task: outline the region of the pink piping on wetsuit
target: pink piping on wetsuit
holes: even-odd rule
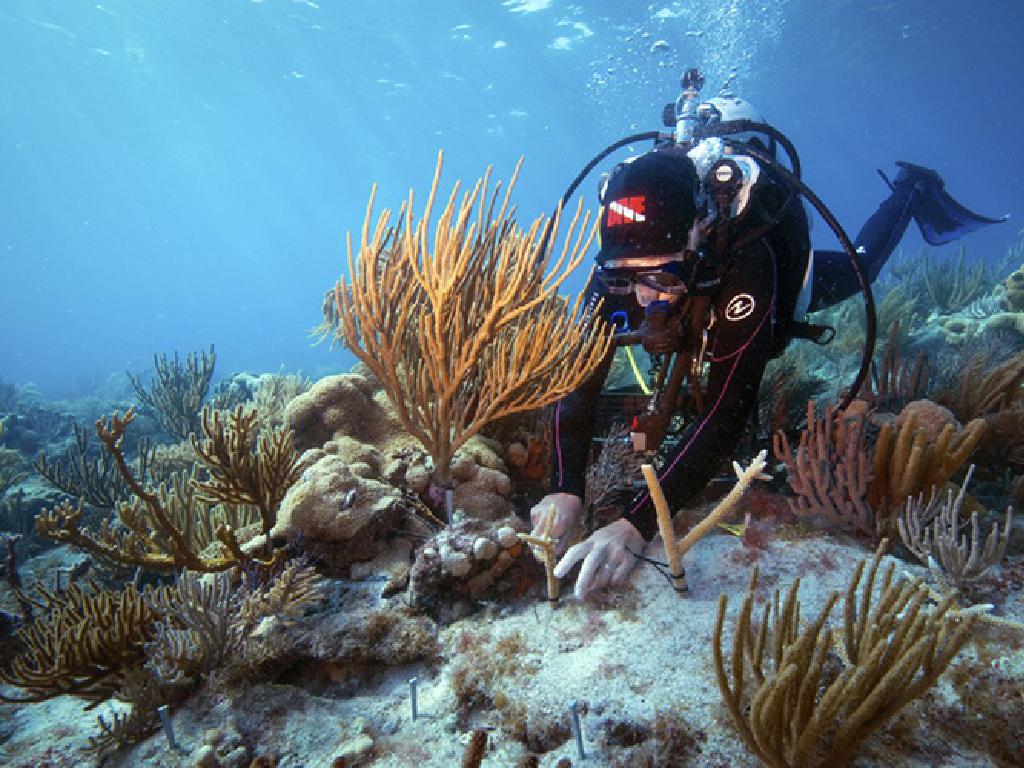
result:
[[[685,456],[708,422],[713,417],[727,392],[733,376],[744,352],[761,331],[766,320],[774,317],[777,285],[776,261],[774,251],[766,244],[771,255],[773,271],[773,289],[769,310],[765,313],[757,327],[744,344],[732,353],[720,358],[712,356],[712,360],[717,362],[736,357],[718,396],[710,411],[706,414],[692,436],[683,449],[679,451],[672,463],[659,475],[659,481],[663,481],[672,471],[681,459]],[[640,497],[633,507],[625,514],[633,515],[649,500],[649,493],[645,492]]]

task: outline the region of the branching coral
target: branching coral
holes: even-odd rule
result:
[[[28,474],[25,468],[25,463],[18,451],[0,446],[0,498],[4,495],[6,491],[26,478]]]
[[[123,714],[115,712],[109,721],[101,715],[97,717],[99,735],[90,737],[88,751],[100,757],[114,750],[140,742],[157,728],[158,722],[157,708],[167,702],[167,693],[149,669],[133,669],[123,674],[121,687],[112,697],[130,706],[128,712]]]
[[[955,266],[950,259],[939,263],[932,262],[930,254],[926,253],[923,258],[924,265],[919,275],[924,287],[934,306],[940,313],[947,314],[955,312],[965,307],[992,287],[995,281],[995,276],[990,274],[984,261],[977,261],[972,268],[967,266],[965,246],[960,246]]]
[[[441,171],[440,156],[423,218],[412,223],[412,198],[401,208],[398,227],[389,227],[390,211],[385,210],[374,225],[372,193],[357,250],[349,239],[347,275],[335,287],[336,312],[330,315],[338,324],[337,334],[379,379],[406,430],[426,447],[433,459],[438,484],[450,485],[450,465],[454,452],[485,425],[511,413],[534,409],[564,397],[592,374],[609,350],[610,334],[606,324],[583,314],[580,297],[571,306],[557,295],[558,288],[582,260],[594,233],[586,216],[578,228],[580,211],[570,226],[562,252],[549,273],[546,244],[557,232],[560,215],[547,222],[539,217],[526,232],[517,227],[508,203],[514,180],[496,214],[497,190],[489,196],[487,175],[459,200],[458,185],[449,197],[431,237],[429,227]]]
[[[872,375],[868,382],[869,388],[866,398],[874,407],[889,410],[898,410],[911,401],[924,397],[928,385],[929,371],[925,354],[921,351],[912,363],[902,362],[898,343],[900,320],[895,320],[889,340],[878,366],[872,365]]]
[[[968,459],[985,433],[985,422],[977,418],[959,430],[954,424],[946,423],[937,434],[918,423],[918,412],[909,408],[909,403],[898,425],[887,424],[882,428],[875,446],[874,475],[868,487],[868,499],[875,512],[877,531],[885,536],[897,533],[897,517],[908,498],[931,493],[931,488],[941,488]]]
[[[49,592],[38,586],[42,601],[31,601],[41,615],[31,624],[17,633],[26,650],[0,669],[0,681],[26,690],[27,697],[15,698],[0,697],[4,701],[40,701],[64,694],[74,694],[96,704],[115,694],[121,688],[123,672],[144,664],[144,644],[152,638],[157,614],[145,597],[132,583],[119,592],[103,591],[94,584],[89,590],[73,584],[61,592]],[[156,594],[166,593],[168,588],[161,588]]]
[[[983,545],[978,510],[973,511],[969,521],[961,522],[960,518],[967,487],[974,469],[972,465],[956,498],[949,489],[945,503],[941,503],[941,494],[934,490],[926,504],[923,495],[909,499],[898,521],[899,532],[905,546],[923,563],[927,565],[941,586],[948,587],[948,582],[960,590],[968,583],[1002,560],[1008,544],[1012,518],[1012,508],[1007,508],[1003,528],[994,523]]]
[[[90,530],[82,526],[83,507],[81,503],[76,507],[66,502],[51,510],[44,511],[36,520],[36,529],[41,536],[63,543],[68,543],[115,563],[165,571],[183,568],[206,572],[221,571],[247,562],[252,558],[241,550],[234,531],[239,522],[248,523],[243,510],[226,511],[222,509],[219,514],[199,499],[193,477],[179,474],[155,490],[145,487],[135,478],[127,464],[122,448],[126,429],[135,416],[130,409],[123,418],[114,413],[109,422],[97,421],[97,433],[106,450],[112,455],[119,472],[134,494],[131,501],[119,504],[116,511],[118,526],[113,526],[105,519],[99,531]],[[208,547],[217,541],[221,546],[211,553]]]
[[[248,573],[242,589],[235,590],[228,572],[204,577],[187,571],[179,578],[175,590],[153,595],[150,599],[155,610],[164,618],[156,625],[153,641],[147,645],[148,665],[163,684],[176,685],[227,667],[230,671],[259,663],[262,659],[258,649],[261,641],[254,635],[261,621],[273,616],[279,627],[293,620],[323,597],[323,583],[313,567],[301,560],[291,560],[263,585]]]
[[[874,516],[866,498],[867,488],[871,478],[871,464],[865,441],[863,416],[851,417],[836,415],[831,408],[826,408],[822,418],[816,416],[814,400],[807,403],[807,427],[803,430],[797,450],[793,451],[784,432],[776,432],[773,439],[773,456],[786,464],[791,488],[798,497],[788,501],[792,512],[799,516],[821,516],[842,527],[872,534],[875,530]]]
[[[585,529],[590,532],[620,517],[622,505],[636,493],[635,483],[640,477],[641,455],[634,450],[629,438],[629,427],[624,424],[616,424],[603,439],[597,458],[589,463],[586,477],[584,507],[585,511]]]
[[[893,580],[895,564],[890,564],[880,578],[878,600],[872,599],[883,552],[881,546],[868,568],[863,590],[857,595],[867,562],[861,560],[847,588],[844,607],[842,669],[829,659],[834,636],[826,624],[839,595],[833,593],[816,619],[802,627],[797,579],[780,604],[780,592],[765,606],[760,626],[751,624],[758,573],[755,568],[732,634],[731,674],[726,671],[723,648],[727,596],[721,595],[712,648],[717,682],[734,724],[747,747],[771,768],[793,768],[817,765],[838,768],[848,765],[861,741],[934,684],[966,642],[974,617],[951,615],[949,599],[934,607],[927,605],[928,589],[918,580]]]
[[[973,357],[963,369],[958,386],[937,395],[936,400],[951,409],[961,421],[987,416],[1012,407],[1019,403],[1024,403],[1024,351],[993,367],[988,359],[980,356]]]
[[[810,373],[806,351],[798,345],[791,345],[781,357],[770,362],[760,388],[758,398],[760,409],[758,416],[760,423],[768,428],[770,435],[782,429],[801,427],[805,404],[820,394],[827,388],[827,383]]]
[[[258,412],[254,409],[246,410],[241,404],[225,420],[219,411],[205,408],[202,415],[203,439],[191,438],[193,448],[210,475],[210,479],[197,482],[199,498],[205,501],[253,505],[259,510],[265,534],[273,527],[281,501],[301,473],[298,452],[294,449],[290,430],[283,426],[259,434]]]
[[[900,346],[904,345],[918,315],[915,313],[916,297],[905,285],[896,285],[887,291],[877,303],[877,328],[879,337],[895,338]],[[861,350],[866,330],[866,323],[862,303],[857,299],[849,299],[820,314],[823,320],[817,321],[837,328],[837,334],[832,346],[843,354]],[[896,334],[892,333],[899,320],[899,327]]]
[[[261,377],[260,382],[253,396],[253,402],[259,415],[259,419],[263,428],[274,428],[285,424],[285,408],[292,400],[310,389],[312,383],[302,375],[281,375],[268,375]]]
[[[199,413],[208,391],[216,360],[214,348],[211,343],[209,353],[203,351],[188,354],[183,364],[176,351],[170,361],[165,354],[153,355],[156,378],[148,388],[142,383],[141,377],[128,373],[132,385],[141,402],[151,411],[165,430],[173,437],[182,440],[199,431]]]
[[[45,453],[40,453],[34,467],[52,486],[99,509],[113,509],[118,501],[127,501],[131,495],[130,487],[119,472],[112,454],[101,450],[98,455],[90,448],[87,429],[73,423],[75,443],[63,460],[48,461]],[[139,443],[134,475],[141,483],[145,483],[153,463],[154,454],[146,441]]]
[[[140,591],[131,583],[119,592],[72,585],[60,592],[50,592],[36,585],[41,598],[30,602],[41,615],[17,634],[25,650],[0,667],[0,681],[24,690],[24,697],[0,697],[2,701],[19,703],[40,701],[69,693],[87,700],[90,708],[112,697],[130,705],[130,711],[109,721],[99,716],[100,736],[90,739],[92,752],[101,753],[143,739],[155,726],[155,708],[186,692],[199,676],[220,668],[250,668],[272,652],[268,638],[259,633],[260,622],[273,617],[279,630],[321,599],[324,584],[313,568],[302,560],[293,560],[277,567],[260,581],[258,569],[246,572],[242,589],[235,591],[226,572],[205,578],[186,571],[175,585]]]

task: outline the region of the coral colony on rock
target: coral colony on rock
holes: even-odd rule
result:
[[[31,386],[0,382],[0,531],[4,568],[0,599],[0,764],[14,766],[313,766],[386,768],[406,766],[823,766],[1024,765],[1024,530],[1014,510],[1024,503],[1024,239],[998,264],[935,253],[895,254],[874,284],[875,304],[856,296],[810,315],[808,329],[830,329],[830,344],[795,338],[777,347],[736,411],[723,472],[681,501],[666,478],[717,402],[714,366],[733,357],[714,345],[723,324],[746,319],[755,306],[696,295],[676,270],[644,267],[599,302],[566,291],[566,281],[613,232],[656,216],[657,204],[636,192],[607,202],[595,220],[582,203],[559,205],[553,215],[527,219],[515,210],[517,167],[505,188],[490,178],[446,190],[439,154],[428,196],[380,210],[375,187],[360,230],[349,236],[343,275],[324,296],[318,336],[359,358],[352,370],[310,380],[293,373],[237,373],[215,383],[216,351],[156,353],[150,373],[130,372],[124,394],[87,407],[44,399]],[[666,156],[694,155],[702,210],[687,236],[740,248],[724,228],[734,202],[716,183],[763,161],[767,142],[746,143],[758,123],[699,122],[699,85],[692,71],[657,143]],[[597,379],[605,390],[585,419],[596,425],[576,516],[563,516],[556,496],[567,403]],[[778,210],[751,230],[765,237],[799,206],[799,164],[780,169],[767,157],[760,172],[786,190]],[[638,494],[651,504],[653,533],[619,546],[611,535]],[[645,289],[655,294],[638,326],[619,307]],[[861,381],[852,388],[865,339],[875,339]],[[672,46],[660,38],[643,49],[663,56]],[[769,131],[773,153],[789,140]],[[533,3],[504,3],[531,14]]]

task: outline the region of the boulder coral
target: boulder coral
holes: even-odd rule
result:
[[[287,406],[286,419],[293,431],[296,445],[305,450],[302,460],[305,471],[284,500],[272,537],[346,546],[341,562],[372,557],[383,532],[392,530],[409,511],[408,494],[427,494],[433,469],[430,458],[416,440],[404,430],[391,403],[371,377],[355,372],[323,378]],[[499,519],[509,515],[511,483],[503,460],[501,444],[476,435],[461,448],[451,463],[455,508],[472,518]]]

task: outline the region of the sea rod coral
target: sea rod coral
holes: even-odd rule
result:
[[[429,229],[443,161],[440,154],[423,217],[414,224],[412,194],[400,210],[398,226],[390,226],[391,211],[385,209],[373,224],[374,189],[369,201],[359,246],[348,245],[348,274],[335,285],[335,305],[325,321],[336,324],[336,334],[381,382],[404,427],[431,452],[438,486],[451,485],[450,467],[454,452],[485,425],[509,414],[538,408],[570,393],[593,372],[610,349],[609,327],[584,315],[580,296],[570,305],[558,296],[557,289],[581,262],[595,232],[578,207],[554,266],[548,271],[547,242],[554,239],[562,213],[549,220],[539,217],[524,232],[515,222],[509,202],[515,175],[496,213],[498,190],[488,193],[489,172],[459,199],[459,185],[452,191],[431,236]]]

